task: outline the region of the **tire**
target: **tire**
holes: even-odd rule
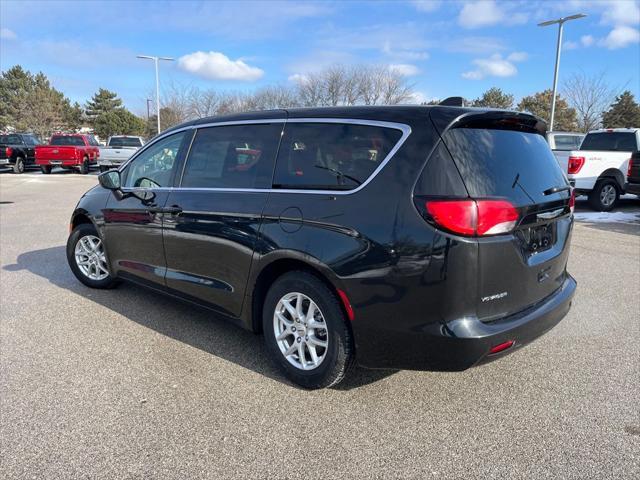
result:
[[[68,263],[72,271],[78,280],[88,287],[99,289],[106,289],[114,287],[117,283],[117,279],[112,276],[109,270],[108,262],[104,253],[104,246],[100,237],[93,224],[80,224],[73,230],[68,239],[66,250]],[[87,263],[83,266],[78,263],[86,258]],[[86,247],[88,245],[94,247],[94,251]],[[93,254],[87,254],[88,251],[96,252]],[[92,272],[96,273],[92,278]]]
[[[101,165],[99,167],[99,172],[102,173],[106,172],[109,169],[105,166]]]
[[[41,166],[41,172],[44,174],[51,174],[52,168],[50,165],[43,165],[45,166]]]
[[[13,167],[13,172],[16,174],[20,174],[24,173],[25,169],[24,159],[21,157],[17,157],[15,163]]]
[[[89,161],[87,157],[84,157],[79,170],[80,174],[81,174],[85,175],[89,173]]]
[[[288,379],[300,386],[309,389],[315,389],[331,387],[343,380],[354,360],[354,349],[352,336],[339,300],[326,284],[312,274],[302,271],[292,271],[281,276],[273,283],[266,296],[263,307],[263,329],[267,350],[271,358]],[[281,302],[291,296],[290,307],[295,311],[294,302],[297,308],[298,295],[302,296],[303,313],[308,313],[310,300],[317,306],[313,320],[307,323],[305,317],[297,324],[292,315]],[[326,328],[307,329],[307,324],[322,324],[322,318]],[[285,335],[279,342],[276,338],[276,329]],[[286,357],[284,351],[288,348],[294,348],[293,353]],[[316,357],[317,365],[313,366],[312,347]],[[298,348],[302,348],[302,366],[300,360],[300,356]],[[316,342],[325,340],[325,348]],[[281,316],[288,320],[288,324],[281,321]],[[280,310],[280,315],[276,314],[276,309]]]
[[[597,211],[611,211],[618,203],[620,195],[620,188],[616,181],[612,179],[601,179],[596,184],[593,189],[589,194],[589,203],[592,208]]]

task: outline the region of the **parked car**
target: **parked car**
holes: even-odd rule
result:
[[[392,106],[278,110],[196,120],[167,130],[143,147],[123,167],[100,174],[99,184],[81,198],[71,217],[67,256],[72,272],[86,286],[109,289],[122,279],[145,285],[217,311],[246,329],[264,333],[268,354],[292,381],[311,389],[338,384],[354,361],[366,367],[386,368],[462,370],[520,348],[557,324],[568,312],[577,283],[566,270],[573,222],[572,190],[544,138],[546,125],[539,118],[523,113],[438,106]]]
[[[111,168],[117,168],[125,161],[129,159],[136,151],[144,145],[144,141],[142,137],[136,136],[119,135],[117,136],[112,136],[108,138],[106,147],[100,147],[100,155],[98,165],[101,172],[105,171]]]
[[[0,165],[11,166],[14,173],[19,174],[23,173],[25,169],[35,164],[35,148],[40,142],[36,135],[29,133],[11,133],[9,134],[0,134]]]
[[[58,166],[67,169],[78,169],[80,173],[85,174],[89,172],[90,166],[96,164],[100,154],[99,150],[98,143],[93,136],[84,134],[54,134],[50,140],[49,145],[36,146],[35,152],[36,164],[39,165],[43,173],[47,174],[51,173],[53,167]]]
[[[582,141],[585,135],[581,133],[553,131],[554,132],[547,132],[546,135],[547,140],[562,170],[566,173],[568,164],[568,160],[571,151],[579,150]]]
[[[637,151],[632,154],[631,160],[630,158],[628,165],[627,177],[625,187],[625,192],[630,194],[634,194],[640,196],[640,151]]]
[[[611,211],[616,205],[620,196],[625,190],[625,179],[631,154],[639,149],[640,141],[640,131],[636,128],[619,128],[596,130],[588,133],[584,139],[579,150],[570,152],[567,169],[569,181],[575,188],[577,194],[588,194],[589,203],[593,209],[600,211]]]

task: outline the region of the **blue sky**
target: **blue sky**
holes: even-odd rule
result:
[[[551,87],[557,27],[536,27],[541,21],[581,12],[589,17],[566,24],[559,82],[573,72],[602,73],[612,86],[625,87],[640,97],[640,3],[636,0],[584,1],[448,1],[364,2],[360,1],[326,2],[246,1],[227,2],[49,1],[0,1],[0,67],[3,71],[17,63],[32,71],[43,71],[70,99],[84,103],[100,86],[118,92],[130,109],[141,114],[154,83],[152,62],[136,59],[136,54],[172,56],[178,61],[161,64],[161,84],[176,83],[223,90],[251,90],[264,85],[291,82],[295,76],[336,63],[349,64],[376,63],[392,65],[415,85],[416,100],[460,95],[473,99],[492,86],[497,86],[519,97]]]

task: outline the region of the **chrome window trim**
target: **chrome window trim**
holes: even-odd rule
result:
[[[293,189],[265,188],[226,188],[164,187],[144,189],[138,188],[123,188],[124,192],[139,191],[202,191],[225,192],[256,193],[289,193],[335,195],[350,195],[361,191],[377,176],[403,145],[412,132],[411,128],[408,124],[375,120],[343,118],[304,117],[306,118],[288,118],[243,120],[223,122],[212,122],[204,124],[191,125],[162,134],[152,141],[146,144],[119,169],[121,171],[143,151],[165,137],[182,131],[220,126],[228,126],[271,123],[284,123],[286,128],[286,123],[315,123],[348,124],[375,126],[400,130],[403,134],[380,164],[361,185],[352,190]],[[184,168],[188,159],[188,151],[183,167]]]

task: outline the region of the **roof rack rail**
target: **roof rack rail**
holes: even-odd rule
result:
[[[464,106],[464,98],[460,96],[452,96],[454,97],[449,97],[440,102],[439,105],[444,106],[455,106],[460,107]]]

